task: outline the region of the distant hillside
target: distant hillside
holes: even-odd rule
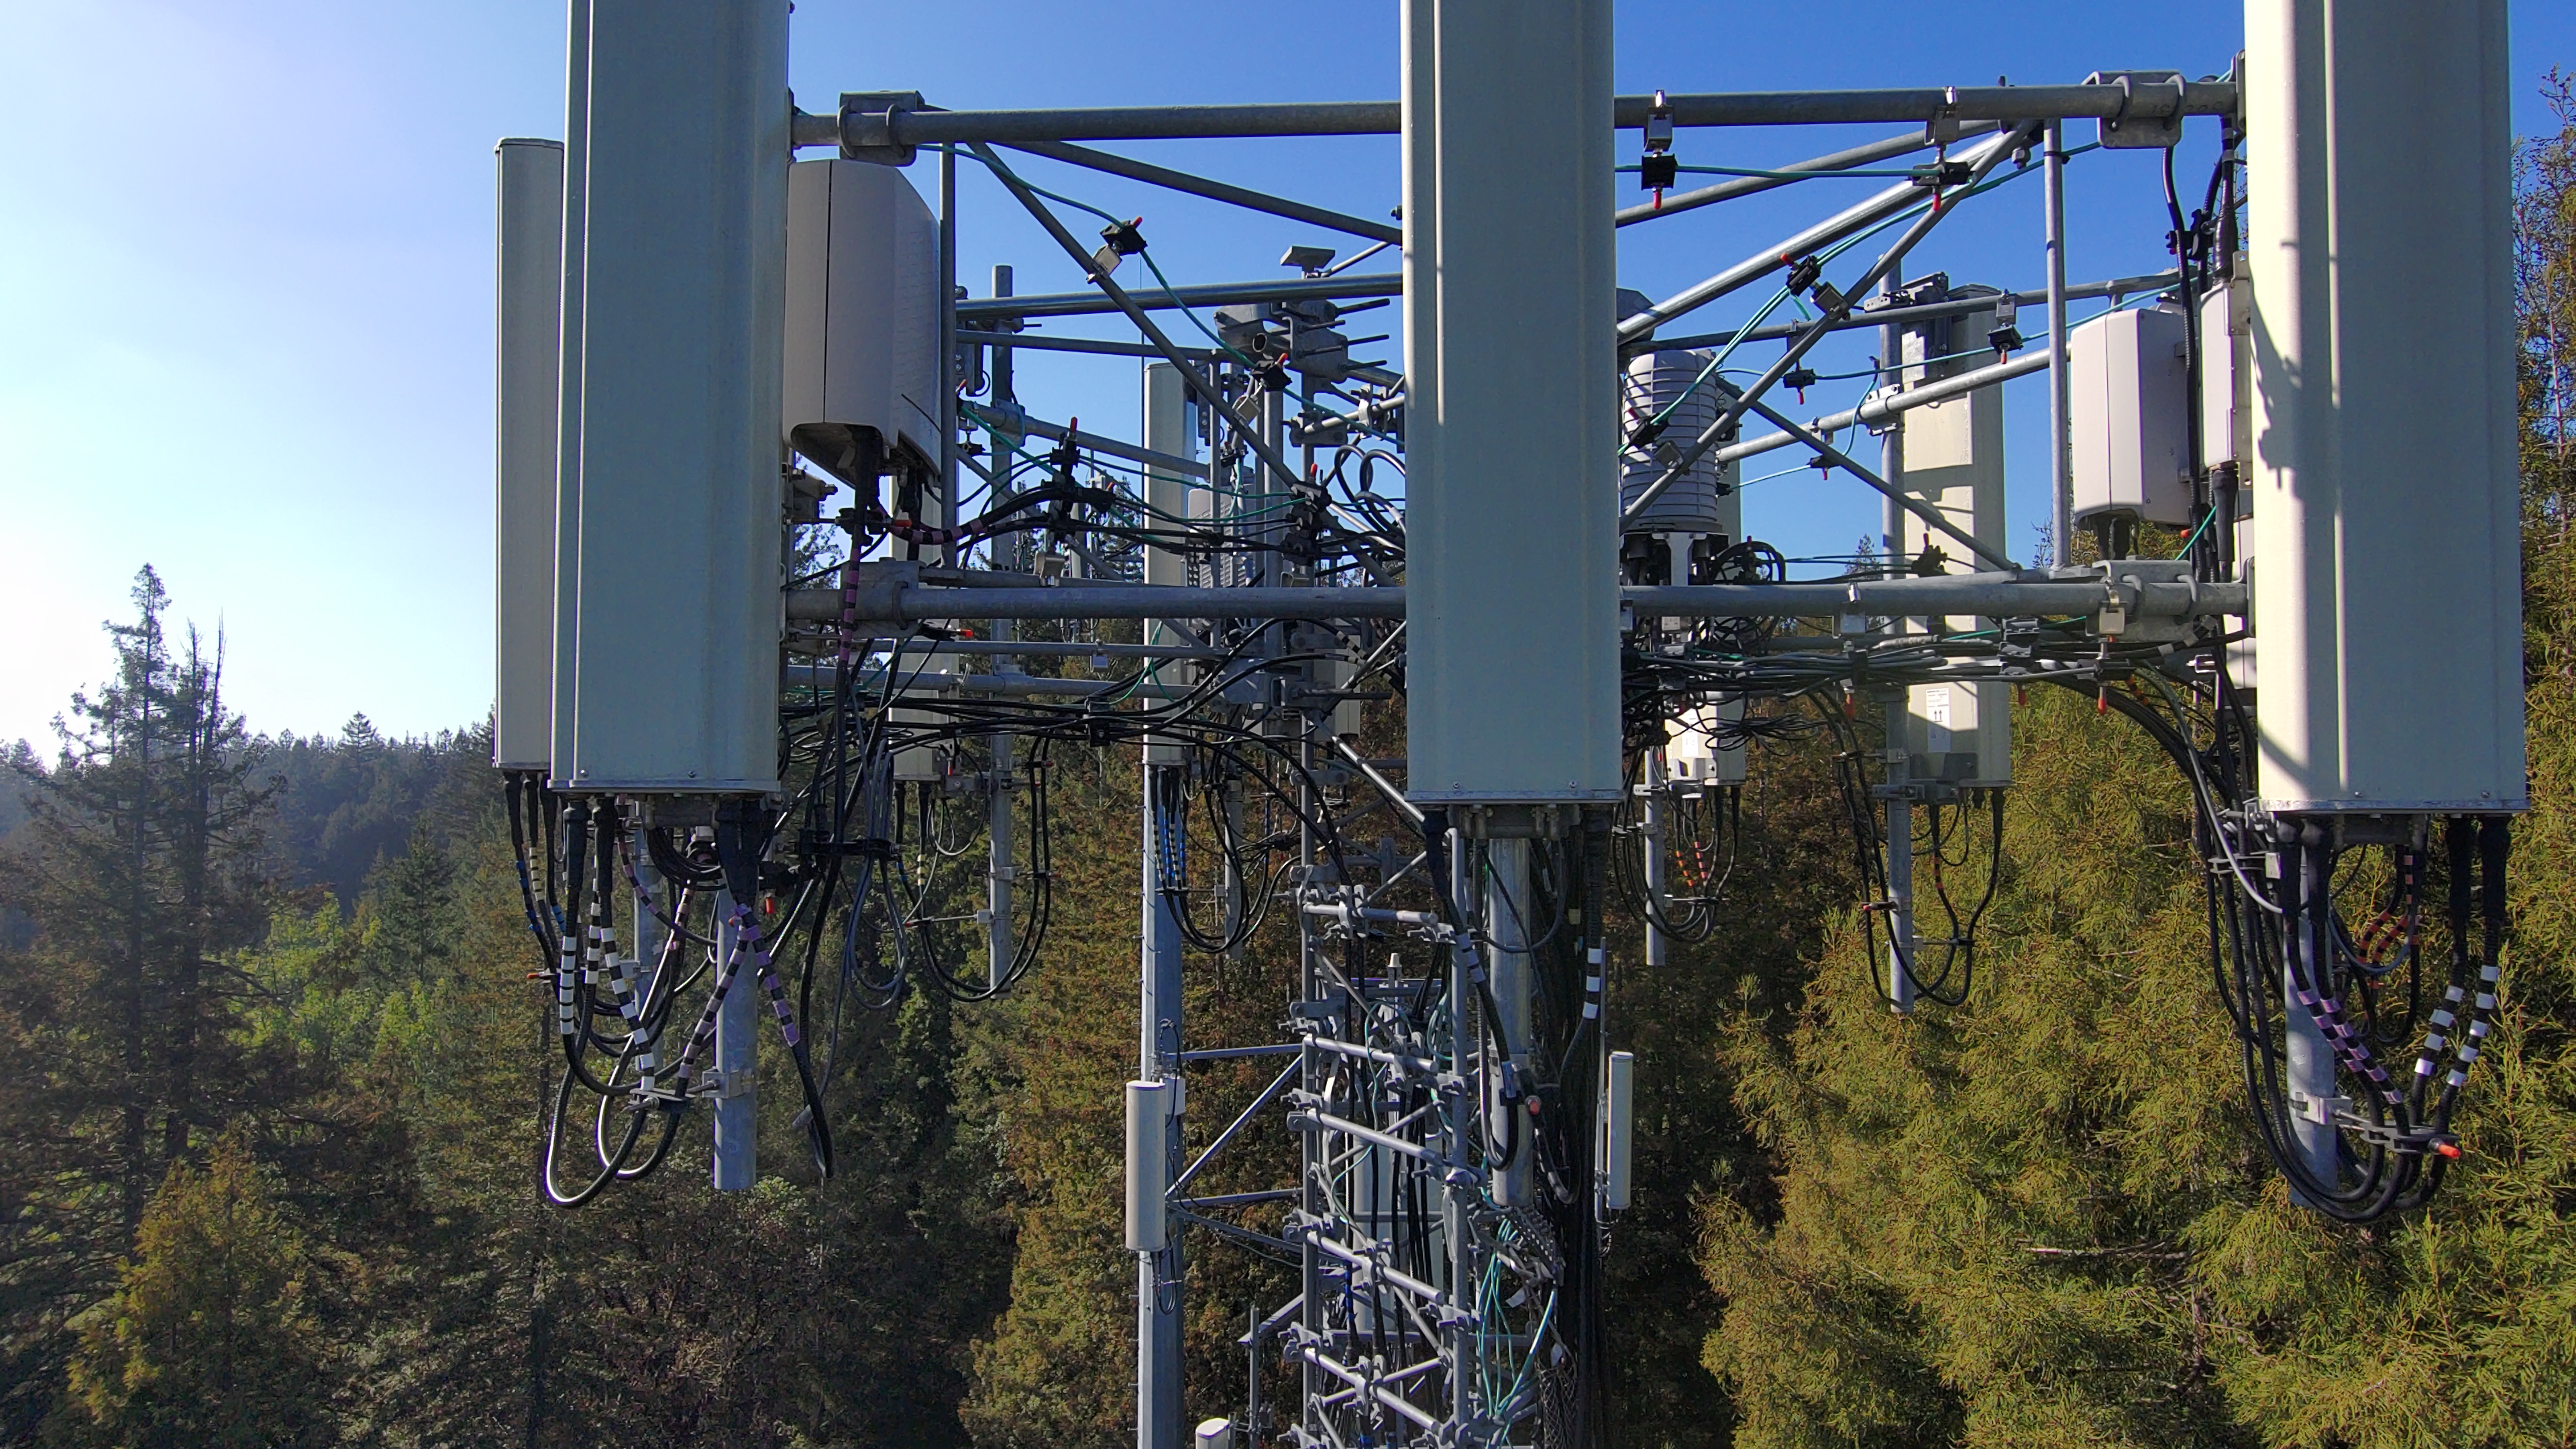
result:
[[[249,746],[261,756],[256,777],[276,787],[275,810],[265,830],[270,876],[284,890],[327,887],[344,907],[353,906],[374,866],[403,855],[417,830],[425,829],[442,844],[456,833],[477,792],[489,784],[490,735],[487,724],[415,738],[389,738],[358,713],[335,736],[260,735]],[[51,768],[49,754],[19,740],[0,750],[0,842],[8,839],[27,817],[27,777]]]
[[[265,755],[260,775],[279,786],[276,810],[269,832],[270,868],[281,887],[328,886],[344,907],[354,904],[375,864],[402,856],[417,830],[424,829],[442,843],[455,834],[475,792],[491,783],[489,726],[408,739],[388,738],[360,713],[343,726],[338,737],[284,735],[259,741]]]

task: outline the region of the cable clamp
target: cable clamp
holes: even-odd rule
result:
[[[838,116],[841,158],[895,166],[909,166],[915,158],[916,147],[894,141],[895,116],[926,108],[918,91],[884,91],[880,92],[845,92],[840,95]]]
[[[2339,1110],[2335,1113],[2333,1125],[2343,1131],[2381,1149],[2408,1156],[2419,1156],[2428,1151],[2449,1159],[2457,1159],[2461,1154],[2454,1135],[2424,1127],[2405,1132],[2389,1125],[2371,1122],[2350,1111]]]
[[[2302,1120],[2319,1125],[2340,1125],[2340,1117],[2348,1114],[2348,1110],[2353,1104],[2352,1099],[2340,1096],[2314,1097],[2294,1089],[2288,1093],[2288,1102],[2293,1114]]]

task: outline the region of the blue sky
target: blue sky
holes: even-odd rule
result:
[[[477,719],[490,702],[491,146],[500,136],[561,134],[563,14],[556,4],[0,0],[0,517],[8,520],[0,602],[0,738],[45,742],[70,693],[106,674],[105,619],[124,616],[130,578],[145,561],[162,570],[183,616],[226,633],[233,698],[259,730],[328,731],[359,710],[393,732],[424,732]],[[1196,3],[896,5],[800,0],[792,80],[812,110],[843,89],[913,88],[950,107],[1393,97],[1397,86],[1394,0],[1259,7]],[[2072,81],[2099,67],[2222,71],[2241,42],[2241,10],[2192,0],[2160,6],[1836,3],[1741,7],[1631,0],[1618,15],[1622,92]],[[1127,215],[1144,213],[1156,256],[1177,281],[1269,275],[1286,244],[1342,239],[1030,160],[1030,177]],[[1399,188],[1393,138],[1136,144],[1131,152],[1360,213],[1383,215]],[[1873,183],[1819,183],[1622,232],[1621,283],[1662,296],[1752,251]],[[2162,202],[2151,153],[2091,154],[2070,177],[2070,274],[2080,281],[2163,266]],[[2033,177],[1947,222],[1910,268],[2018,288],[2039,282],[2040,195]],[[1803,473],[1748,489],[1747,530],[1797,552],[1847,551],[1878,516],[1860,487]],[[970,174],[961,192],[961,277],[980,296],[992,262],[1014,263],[1022,292],[1075,289],[1082,278],[995,187]],[[1042,415],[1133,436],[1137,387],[1132,363],[1023,355],[1022,396]],[[2576,7],[2524,3],[2514,14],[2517,129],[2543,127],[2536,82],[2550,63],[2576,68]],[[2044,382],[2013,383],[2007,400],[2014,553],[2044,514]],[[1886,128],[1792,133],[1684,132],[1684,161],[1759,165],[1835,150]],[[2215,133],[2201,126],[2181,168],[2196,191]],[[1866,365],[1858,340],[1819,363],[1827,372]],[[1813,393],[1808,411],[1846,405],[1840,394]],[[912,179],[936,194],[928,159]]]

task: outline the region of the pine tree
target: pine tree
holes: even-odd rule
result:
[[[41,1034],[46,1047],[11,1058],[27,1103],[0,1130],[49,1173],[10,1205],[13,1230],[28,1228],[34,1262],[11,1265],[7,1333],[12,1359],[27,1372],[13,1396],[31,1414],[61,1365],[61,1318],[107,1290],[112,1262],[135,1243],[153,1187],[252,1100],[255,1080],[231,1032],[239,991],[223,954],[256,939],[264,920],[256,860],[267,793],[249,782],[256,754],[223,697],[220,640],[210,650],[192,628],[174,641],[167,627],[168,594],[148,566],[135,580],[133,621],[109,626],[118,669],[96,696],[75,694],[52,769],[16,768],[27,790],[29,818],[11,837],[6,904],[34,925],[32,945],[0,958],[0,1006],[19,1030]]]

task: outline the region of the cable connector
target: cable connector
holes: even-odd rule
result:
[[[2026,339],[2017,327],[2018,300],[2008,294],[1997,299],[1993,315],[1995,324],[1988,333],[1988,341],[2000,360],[2008,360],[2011,353],[2026,345]]]
[[[1640,187],[1653,193],[1654,205],[1659,210],[1663,191],[1673,186],[1678,179],[1678,158],[1671,153],[1674,131],[1672,117],[1664,91],[1658,90],[1654,95],[1643,135],[1643,152],[1639,165]]]
[[[1126,256],[1142,254],[1148,246],[1140,231],[1142,216],[1123,222],[1113,221],[1099,232],[1104,244],[1091,255],[1096,278],[1104,278],[1115,272]]]

